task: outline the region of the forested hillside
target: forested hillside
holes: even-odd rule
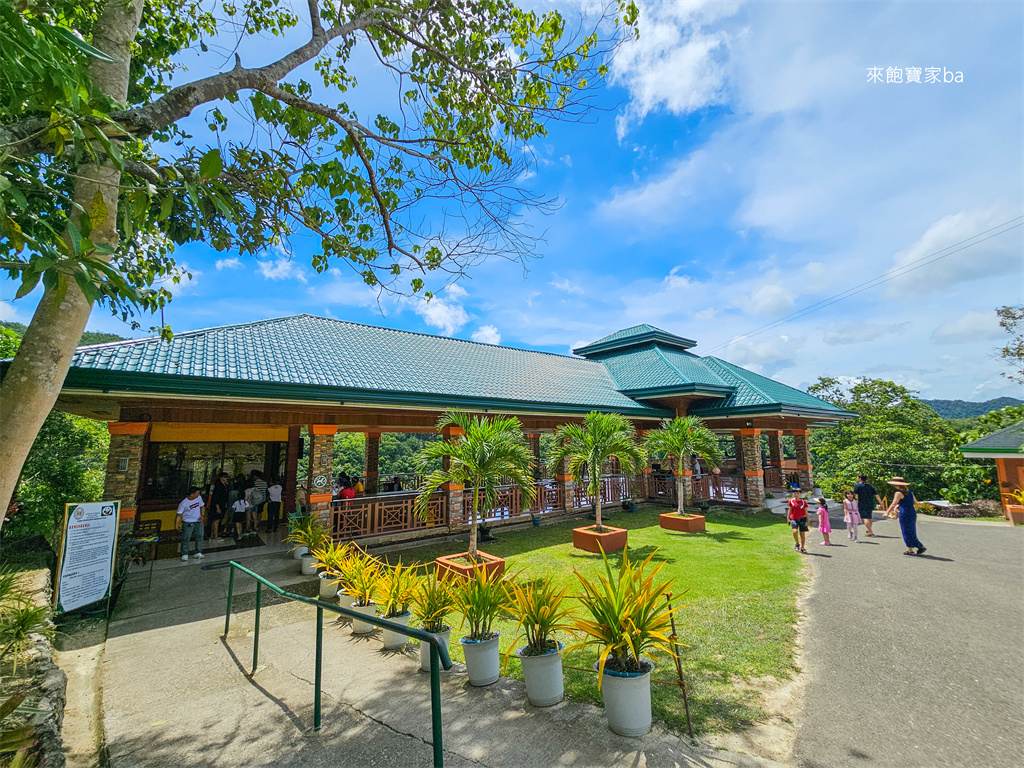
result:
[[[929,406],[945,419],[955,419],[972,418],[980,416],[994,410],[998,410],[1010,406],[1018,406],[1024,404],[1024,400],[1010,397],[1001,397],[982,402],[967,401],[963,400],[925,399],[920,401]]]

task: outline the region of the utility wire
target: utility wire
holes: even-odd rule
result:
[[[1000,224],[887,272],[883,275],[869,280],[814,303],[712,348],[704,354],[710,354],[729,347],[738,342],[757,336],[794,320],[916,270],[1024,225],[1024,216],[1018,216]]]

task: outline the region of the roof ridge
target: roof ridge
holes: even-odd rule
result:
[[[730,369],[738,368],[743,371],[754,375],[760,377],[761,375],[721,359],[714,356],[706,356],[701,360],[712,360],[728,367],[733,375],[737,375]],[[744,383],[769,403],[776,402],[775,398],[769,395],[762,389],[747,379],[743,378]],[[782,384],[782,382],[777,383]]]

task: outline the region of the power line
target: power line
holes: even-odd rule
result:
[[[900,267],[821,300],[714,347],[705,353],[710,354],[731,346],[736,343],[756,336],[831,305],[923,267],[1024,225],[1024,216],[1018,216],[937,251],[914,260]]]

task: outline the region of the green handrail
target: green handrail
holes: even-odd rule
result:
[[[255,675],[258,664],[260,617],[262,602],[261,587],[264,585],[285,598],[315,606],[317,610],[315,673],[314,730],[319,731],[321,727],[321,694],[323,611],[327,610],[342,615],[428,643],[430,647],[431,664],[430,675],[434,767],[443,768],[443,755],[440,686],[440,669],[450,670],[452,666],[447,646],[439,635],[408,627],[373,616],[367,616],[337,605],[288,592],[267,579],[234,561],[229,561],[230,568],[224,631],[225,640],[229,633],[235,570],[239,571],[255,579],[257,583],[252,670],[250,677]]]

